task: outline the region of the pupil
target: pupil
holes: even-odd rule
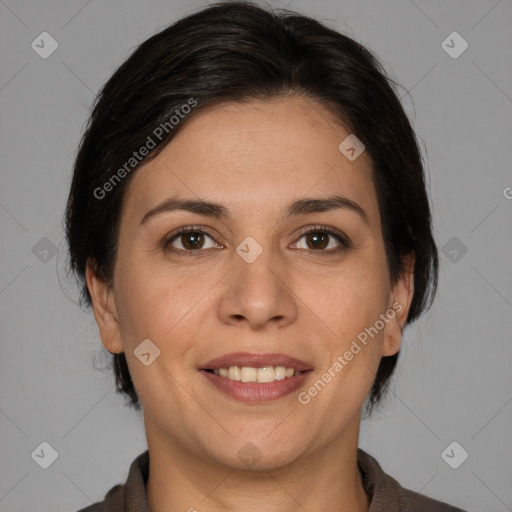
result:
[[[310,235],[313,240],[313,248],[324,248],[325,246],[325,242],[327,238],[325,234],[314,233]],[[316,242],[320,241],[320,243]]]
[[[200,239],[202,235],[196,232],[192,232],[185,234],[185,243],[183,244],[187,249],[196,248],[200,243]]]

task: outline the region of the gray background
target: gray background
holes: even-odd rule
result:
[[[272,4],[308,14],[353,37],[374,51],[394,78],[405,87],[400,93],[422,144],[430,174],[436,238],[441,248],[452,239],[442,255],[439,294],[432,310],[405,334],[405,346],[390,394],[382,411],[362,424],[360,446],[375,456],[384,468],[404,486],[472,511],[512,511],[512,401],[511,342],[512,276],[510,270],[512,242],[512,141],[512,4],[510,0],[450,1],[430,0],[357,1],[297,0]],[[115,394],[104,351],[100,343],[92,314],[76,306],[76,287],[64,274],[65,248],[61,224],[74,154],[95,93],[135,46],[172,21],[207,4],[203,1],[30,1],[0,0],[1,67],[0,90],[2,166],[0,196],[1,254],[0,281],[1,368],[0,375],[0,511],[72,511],[99,500],[115,484],[125,480],[132,459],[146,448],[142,419]],[[30,46],[43,30],[49,32],[60,46],[48,59],[42,59]],[[43,440],[58,452],[58,459],[45,471],[30,456]],[[440,455],[455,440],[470,454],[458,469],[452,469]],[[440,44],[455,30],[470,44],[467,50],[454,60]]]

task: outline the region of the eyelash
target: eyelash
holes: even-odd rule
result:
[[[321,225],[307,228],[300,232],[297,241],[306,235],[312,233],[324,233],[340,242],[341,247],[333,251],[332,249],[326,250],[310,250],[308,251],[324,255],[332,255],[350,248],[351,246],[349,239],[344,235],[333,230],[326,226]],[[178,231],[165,238],[163,242],[163,249],[174,253],[180,256],[199,256],[204,255],[204,250],[199,249],[194,251],[171,248],[169,248],[170,244],[180,236],[183,234],[194,232],[203,234],[209,237],[214,241],[213,237],[203,230],[201,226],[189,226],[178,229]]]

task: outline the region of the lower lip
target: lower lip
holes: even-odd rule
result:
[[[274,380],[273,382],[265,383],[250,382],[244,383],[240,381],[231,380],[225,377],[222,377],[202,369],[201,373],[218,389],[233,398],[243,402],[258,402],[256,403],[269,402],[281,398],[297,390],[304,382],[311,372],[311,370],[306,371],[292,377],[287,377],[281,380]]]

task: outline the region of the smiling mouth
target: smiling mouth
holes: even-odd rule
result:
[[[255,404],[277,400],[286,396],[302,387],[313,373],[313,364],[288,355],[279,353],[259,353],[237,352],[224,355],[203,363],[197,368],[212,386],[225,395],[242,402]]]
[[[223,394],[242,402],[255,404],[274,401],[284,397],[296,391],[305,384],[306,379],[313,373],[312,369],[300,371],[290,367],[278,366],[274,367],[270,366],[259,367],[232,366],[215,369],[205,368],[200,371],[213,386]]]
[[[266,366],[258,368],[254,367],[247,367],[231,366],[217,369],[210,369],[204,370],[229,380],[245,383],[268,383],[293,377],[305,372],[303,371],[298,371],[291,367],[279,366]]]

